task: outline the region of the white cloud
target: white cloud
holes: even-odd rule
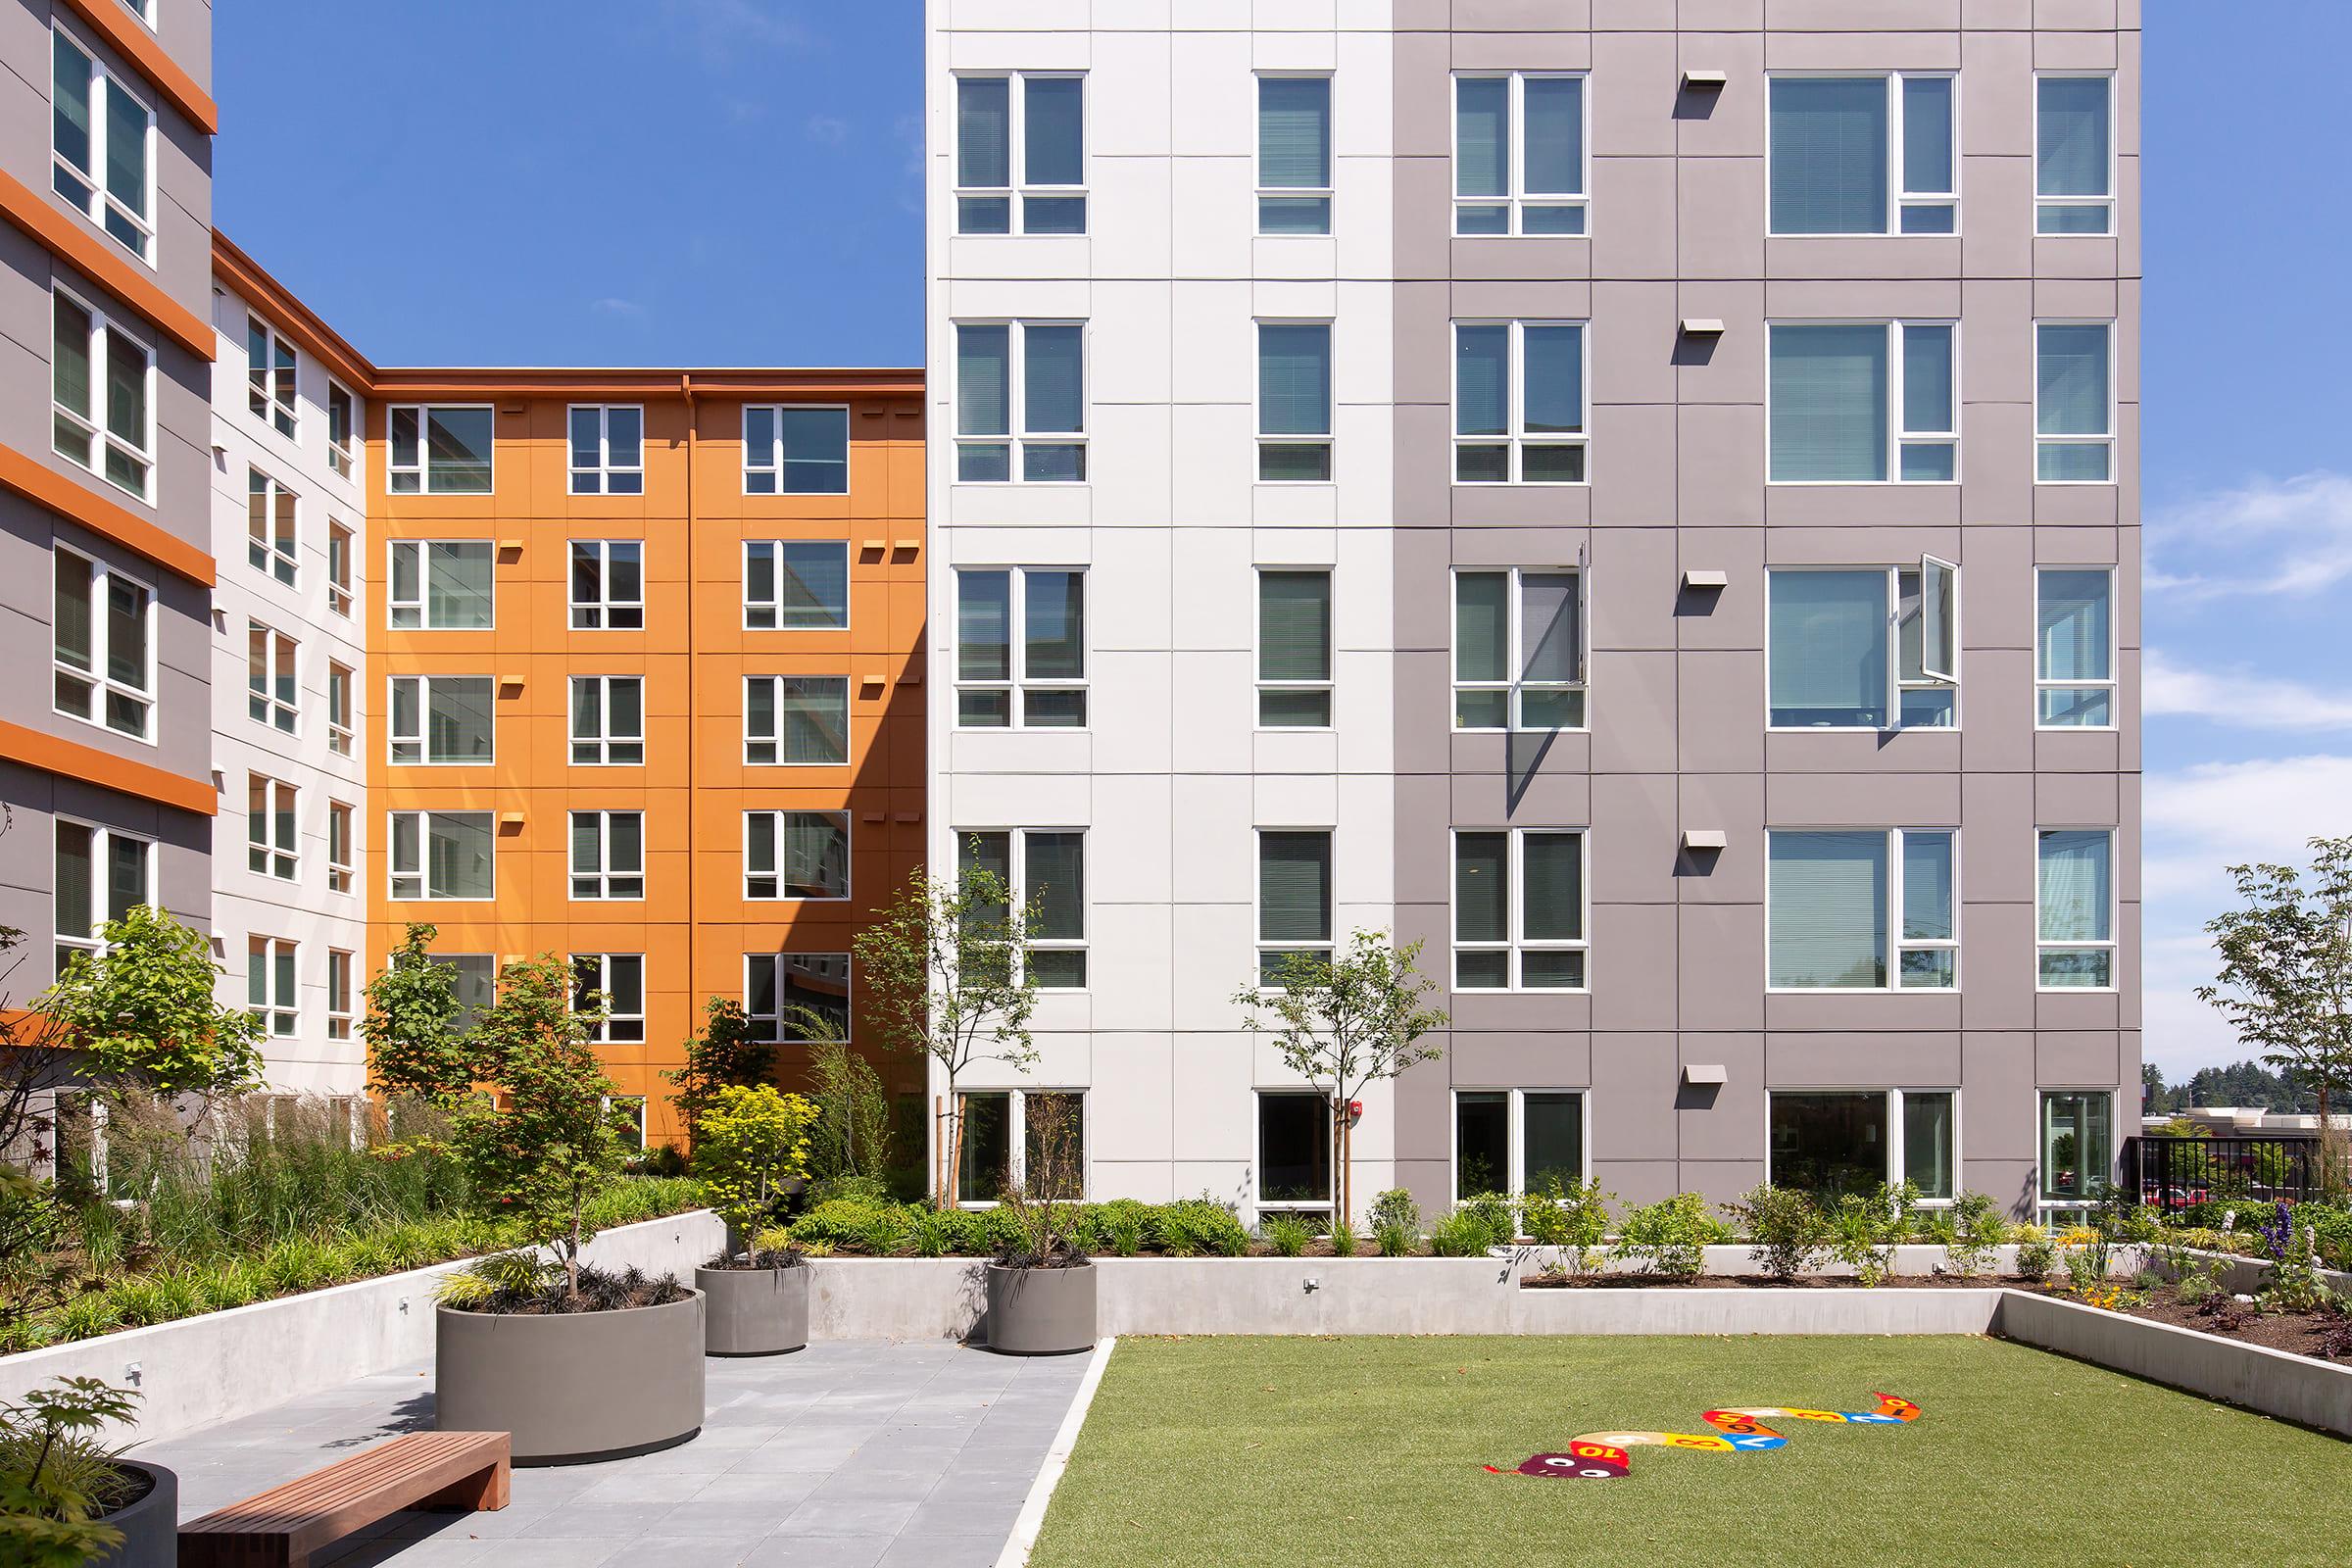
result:
[[[2228,576],[2151,568],[2145,579],[2148,590],[2193,601],[2261,594],[2307,598],[2352,577],[2352,475],[2319,470],[2282,480],[2258,478],[2236,489],[2215,492],[2164,510],[2148,526],[2155,554],[2162,562],[2188,556],[2230,562],[2236,569]]]
[[[2291,681],[2261,676],[2241,665],[2215,670],[2195,669],[2177,664],[2167,656],[2153,649],[2147,652],[2143,672],[2143,707],[2148,716],[2173,715],[2192,717],[2236,727],[2290,730],[2352,729],[2352,697]]]
[[[845,143],[852,128],[847,121],[835,117],[816,115],[808,120],[805,129],[808,138],[823,145],[837,147]]]

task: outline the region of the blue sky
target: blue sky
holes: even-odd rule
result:
[[[411,0],[376,7],[299,0],[231,0],[217,7],[217,220],[378,363],[913,365],[920,355],[920,0]],[[2352,59],[2352,7],[2341,0],[2274,0],[2229,5],[2146,0],[2144,481],[2148,551],[2146,1055],[2172,1075],[2242,1054],[2190,990],[2211,971],[2199,924],[2224,903],[2228,860],[2291,856],[2311,834],[2352,831],[2352,639],[2341,608],[2352,589],[2352,204],[2343,201],[2346,97],[2326,79],[2280,72],[2280,62]]]

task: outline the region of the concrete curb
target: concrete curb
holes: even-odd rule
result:
[[[1020,1510],[1006,1544],[997,1560],[997,1568],[1024,1568],[1034,1547],[1053,1495],[1065,1469],[1116,1344],[1115,1335],[1099,1341],[1079,1387]]]

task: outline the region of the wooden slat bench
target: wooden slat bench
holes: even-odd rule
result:
[[[287,1484],[220,1509],[179,1528],[177,1560],[181,1568],[307,1568],[312,1552],[406,1508],[438,1508],[473,1511],[504,1509],[510,1497],[511,1443],[507,1432],[419,1432],[396,1438]]]

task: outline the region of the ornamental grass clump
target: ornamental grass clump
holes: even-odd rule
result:
[[[1262,1223],[1261,1232],[1268,1247],[1276,1256],[1297,1257],[1302,1255],[1316,1239],[1316,1231],[1306,1220],[1295,1214],[1276,1214]]]

